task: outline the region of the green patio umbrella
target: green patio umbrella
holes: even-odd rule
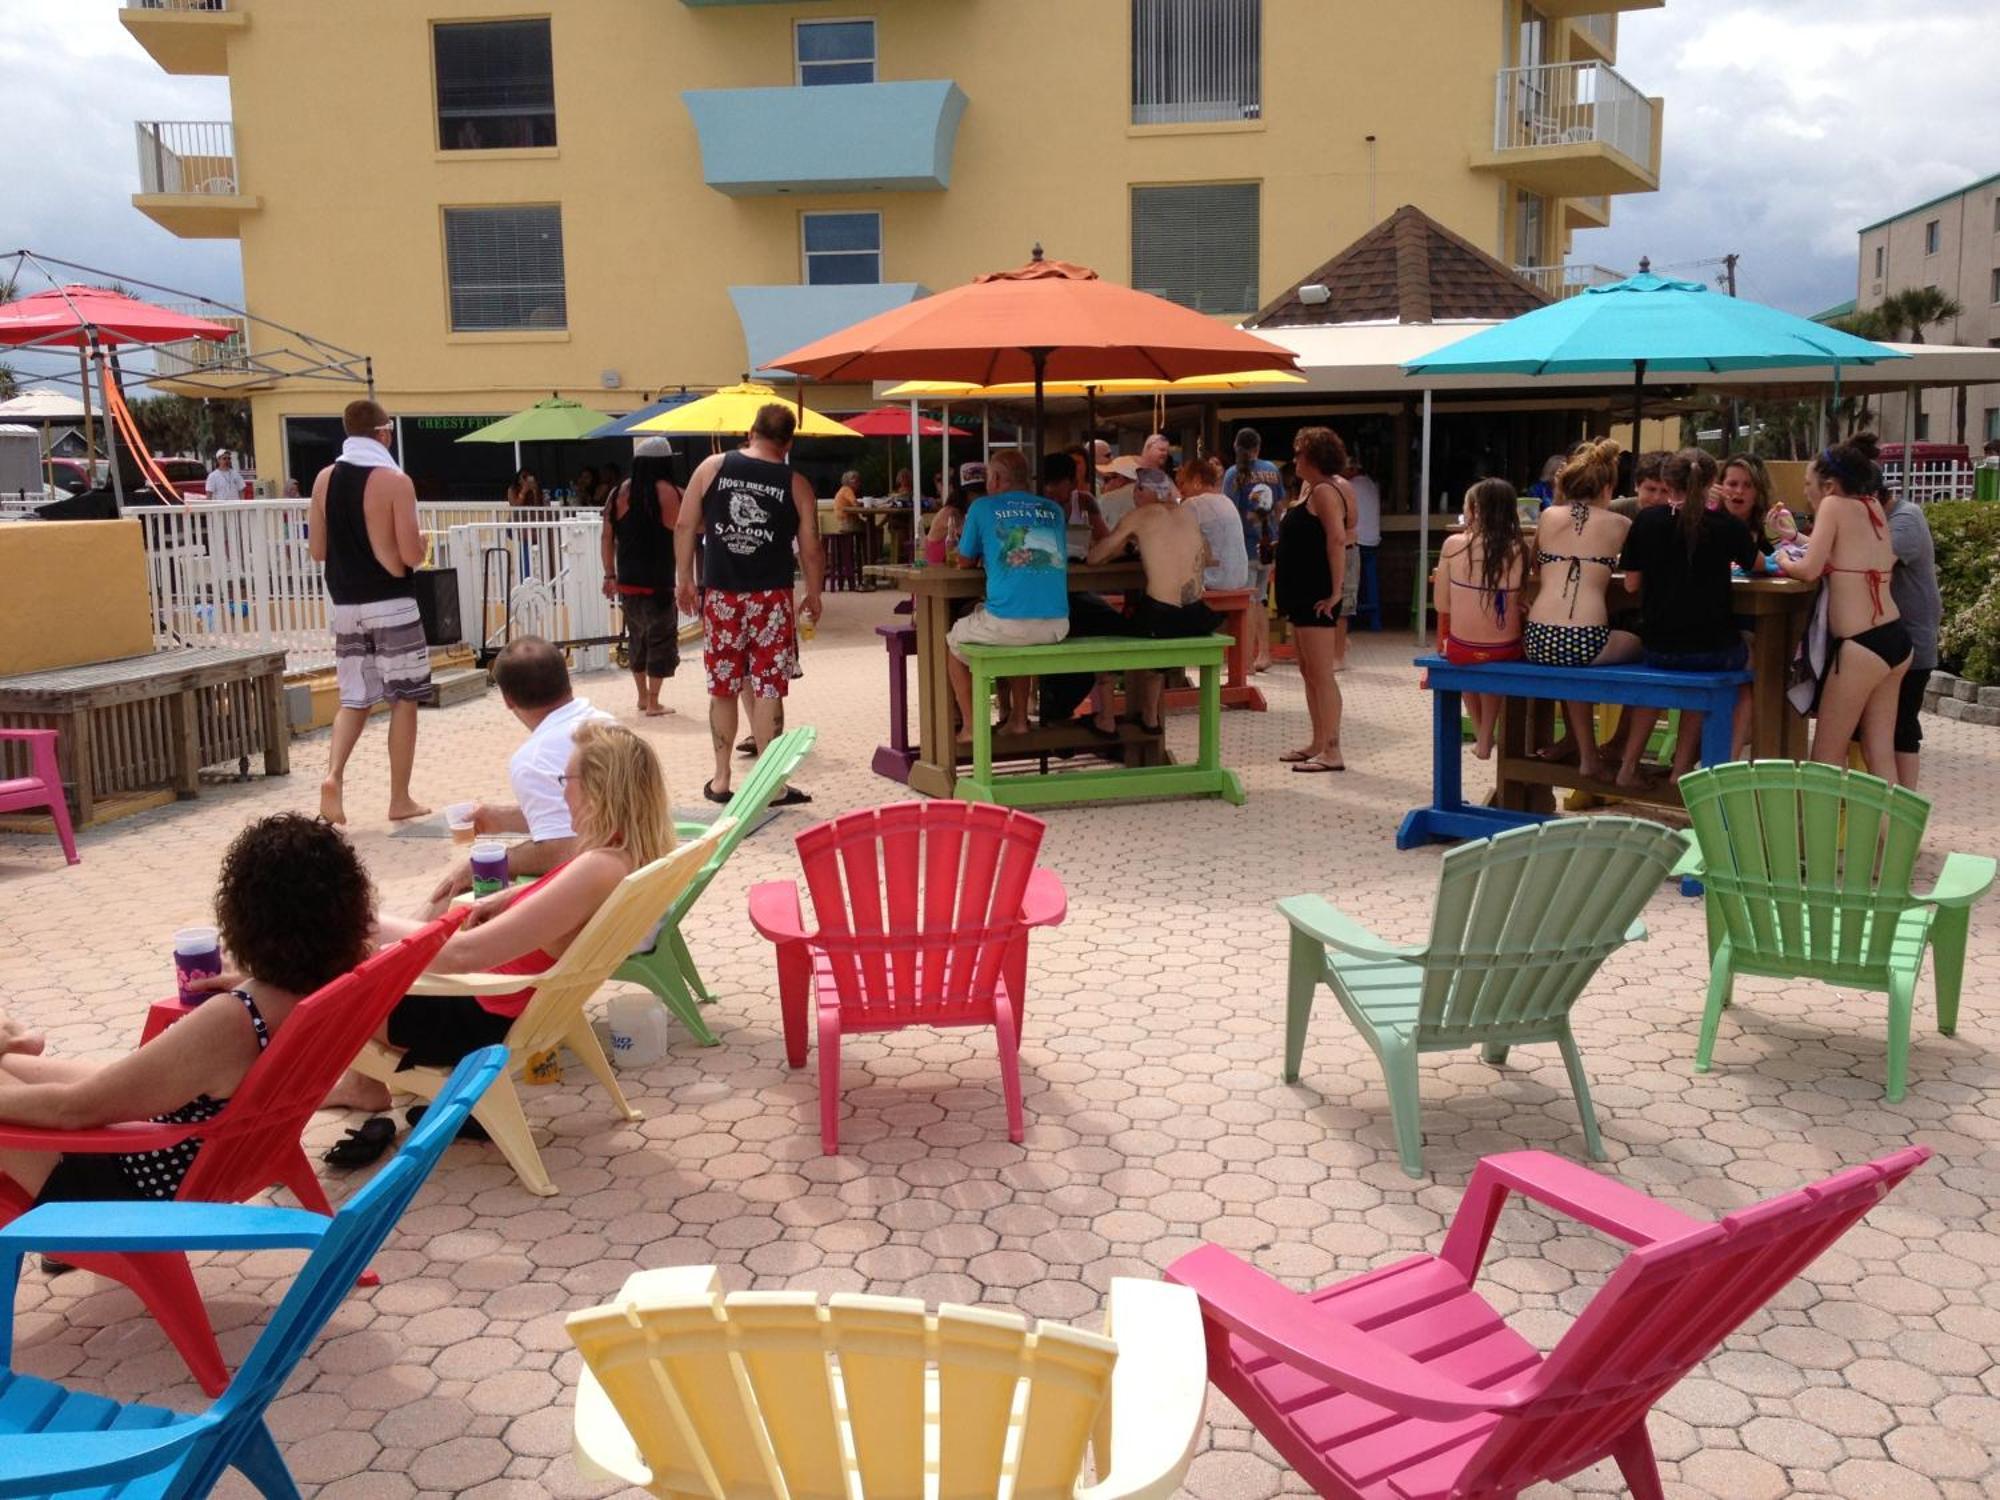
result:
[[[613,419],[607,414],[553,394],[548,399],[459,437],[456,442],[505,443],[513,444],[536,441],[566,441],[584,439]]]

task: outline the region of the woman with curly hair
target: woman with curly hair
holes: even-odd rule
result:
[[[1295,467],[1300,483],[1300,497],[1283,513],[1277,533],[1276,605],[1292,628],[1309,713],[1311,744],[1279,757],[1299,773],[1318,774],[1346,770],[1340,742],[1343,703],[1337,679],[1337,625],[1342,613],[1344,575],[1353,499],[1341,475],[1347,464],[1347,453],[1339,437],[1329,427],[1303,427],[1294,438]]]
[[[44,1056],[42,1038],[2,1019],[0,1029],[0,1123],[75,1131],[142,1118],[176,1125],[214,1119],[299,1001],[349,971],[367,954],[375,915],[372,888],[355,852],[338,829],[315,818],[284,814],[259,819],[240,832],[224,856],[214,904],[222,940],[240,970],[213,998],[149,1043],[110,1063]],[[0,1170],[40,1202],[172,1199],[200,1150],[195,1140],[159,1150],[121,1154],[70,1154],[19,1149],[0,1150]]]

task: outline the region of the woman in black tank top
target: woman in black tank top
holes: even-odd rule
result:
[[[1347,465],[1347,454],[1338,436],[1325,426],[1301,429],[1294,441],[1295,465],[1302,493],[1280,520],[1276,556],[1276,595],[1278,607],[1292,628],[1311,722],[1311,744],[1280,757],[1297,772],[1313,774],[1345,770],[1340,744],[1342,700],[1336,676],[1337,626],[1341,611],[1341,587],[1345,562],[1347,497],[1337,476]]]

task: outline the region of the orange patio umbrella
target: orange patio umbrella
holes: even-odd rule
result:
[[[1031,381],[1035,394],[1035,473],[1039,474],[1043,436],[1043,387],[1047,382],[1122,379],[1176,380],[1190,376],[1297,367],[1293,352],[1167,300],[1104,280],[1087,267],[1046,259],[1038,244],[1030,263],[885,312],[770,361],[777,368],[824,380],[956,380],[985,386]]]

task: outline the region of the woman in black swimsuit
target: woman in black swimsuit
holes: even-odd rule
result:
[[[1276,604],[1293,630],[1311,725],[1311,745],[1280,757],[1304,774],[1345,770],[1340,748],[1342,700],[1336,676],[1336,624],[1340,621],[1349,499],[1344,482],[1336,477],[1347,465],[1347,455],[1339,436],[1325,426],[1300,429],[1293,442],[1301,494],[1280,519],[1276,552]]]
[[[215,899],[217,923],[236,967],[246,976],[235,990],[217,995],[144,1046],[109,1064],[42,1056],[42,1038],[11,1019],[0,1017],[0,1122],[57,1129],[85,1129],[123,1121],[196,1122],[215,1117],[298,1001],[348,971],[366,955],[374,920],[373,894],[365,871],[341,832],[317,819],[289,814],[262,818],[241,832],[225,854]],[[114,1155],[0,1149],[0,1172],[37,1202],[172,1199],[196,1156],[198,1141],[162,1150]]]
[[[1895,785],[1897,779],[1894,738],[1900,688],[1912,658],[1912,641],[1888,586],[1896,560],[1885,517],[1874,495],[1881,482],[1875,437],[1866,433],[1822,451],[1807,469],[1806,495],[1813,508],[1814,525],[1804,557],[1795,560],[1780,552],[1777,564],[1786,575],[1811,582],[1822,577],[1828,634],[1827,671],[1821,680],[1811,758],[1824,763],[1844,765],[1857,728],[1867,770]]]

